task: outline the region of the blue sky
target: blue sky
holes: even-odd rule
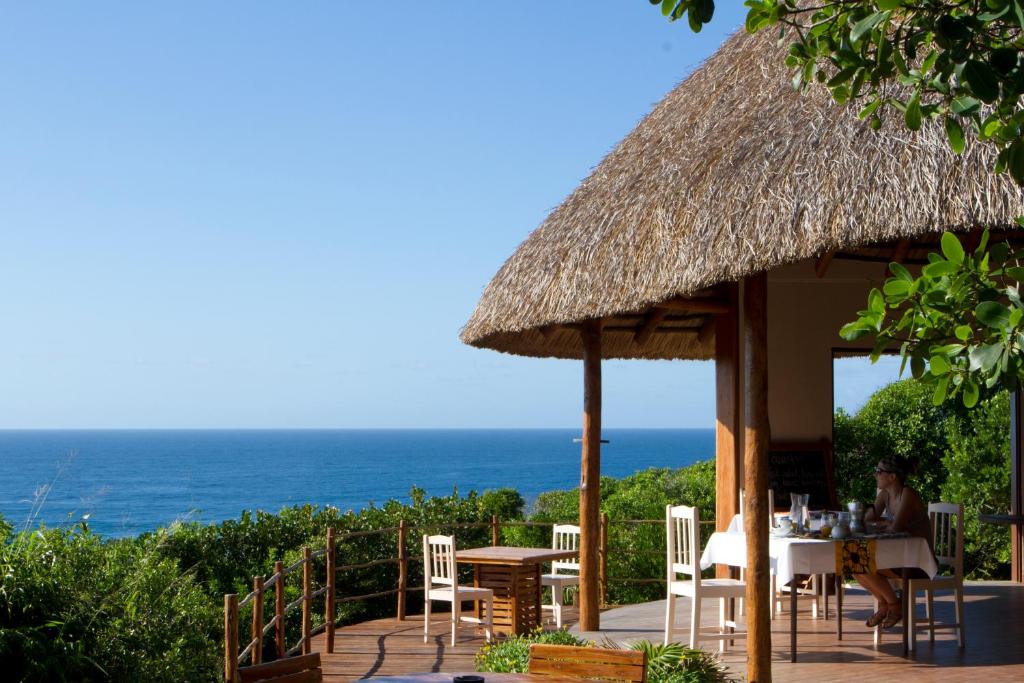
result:
[[[582,372],[579,363],[517,358],[464,347],[457,336],[488,280],[516,247],[663,95],[704,60],[741,21],[740,10],[730,4],[700,36],[663,20],[645,1],[590,3],[176,3],[158,7],[129,3],[11,4],[0,27],[0,106],[2,112],[0,187],[0,428],[183,427],[565,427],[579,422]],[[713,423],[713,369],[710,363],[612,363],[605,370],[605,423],[609,426],[705,427]],[[871,379],[858,374],[850,402],[860,399]]]

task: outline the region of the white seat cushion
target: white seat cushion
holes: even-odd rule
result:
[[[458,599],[466,601],[471,600],[484,599],[489,597],[493,598],[493,590],[488,588],[467,587],[459,586],[458,591]],[[452,601],[452,588],[449,586],[436,586],[429,589],[429,598],[433,600]]]
[[[541,576],[541,583],[545,586],[564,586],[579,585],[579,575],[574,575],[545,574]]]

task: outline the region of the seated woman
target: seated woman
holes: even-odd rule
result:
[[[907,459],[895,455],[881,459],[874,470],[878,492],[873,506],[869,506],[865,513],[865,522],[869,525],[873,523],[879,531],[903,532],[924,538],[931,544],[931,530],[927,507],[917,492],[905,484],[906,479],[917,467],[917,458]],[[868,627],[874,627],[880,624],[887,629],[900,621],[902,613],[900,601],[888,580],[897,576],[890,570],[880,570],[877,574],[855,574],[857,581],[877,599],[880,609],[865,622]]]

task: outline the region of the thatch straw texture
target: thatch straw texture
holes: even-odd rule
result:
[[[961,157],[950,152],[941,124],[929,124],[915,135],[893,120],[877,133],[856,118],[856,108],[835,106],[821,87],[802,95],[794,90],[773,31],[755,35],[737,34],[654,109],[516,251],[491,281],[461,336],[466,343],[521,355],[580,358],[579,337],[572,329],[544,327],[644,310],[654,303],[831,251],[948,229],[965,230],[981,225],[1009,226],[1014,216],[1024,214],[1024,194],[1008,177],[991,174],[993,155],[987,146],[971,142]],[[628,332],[606,334],[603,355],[608,358],[707,358],[711,350],[693,334],[659,335],[641,348]]]

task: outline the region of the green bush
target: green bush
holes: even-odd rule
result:
[[[665,528],[659,521],[664,519],[666,504],[687,504],[700,508],[702,520],[715,521],[715,463],[712,458],[681,469],[651,468],[620,479],[602,477],[601,482],[601,511],[609,515],[608,546],[608,603],[613,604],[630,604],[664,597],[664,583],[651,583],[650,579],[660,579],[664,577]],[[549,523],[578,521],[579,489],[541,493],[529,521]],[[509,528],[503,535],[504,541],[514,545],[543,546],[550,544],[551,532],[549,527]],[[714,529],[710,524],[701,528],[704,542]],[[655,520],[654,524],[629,520]]]
[[[876,493],[873,471],[879,459],[892,454],[907,457],[917,456],[921,462],[917,473],[910,482],[926,502],[938,500],[946,476],[942,460],[948,448],[948,425],[951,414],[949,407],[932,405],[932,391],[917,381],[908,379],[893,383],[874,393],[854,417],[841,409],[836,411],[834,422],[835,481],[839,500],[873,501]]]
[[[629,644],[631,649],[644,651],[647,655],[648,683],[726,683],[733,680],[714,655],[698,650],[692,650],[677,643],[664,645],[642,640]],[[486,645],[475,654],[476,671],[482,672],[523,673],[528,672],[529,646],[535,643],[589,647],[594,647],[595,643],[580,638],[564,630],[546,632],[539,629],[523,637],[514,635],[498,643]],[[607,640],[601,647],[617,648],[622,647]]]
[[[964,503],[965,541],[964,566],[968,577],[976,579],[1009,577],[1010,539],[1009,527],[981,523],[977,515],[987,513],[1005,513],[1010,507],[1010,468],[1009,395],[1004,392],[976,406],[968,419],[957,420],[951,427],[949,449],[943,459],[948,476],[942,487],[942,500]]]
[[[221,616],[217,604],[171,561],[160,555],[158,534],[146,539],[103,540],[79,526],[67,529],[39,529],[7,537],[0,552],[0,569],[4,576],[0,591],[0,669],[8,681],[213,681],[219,678],[220,658],[218,643]]]
[[[480,672],[523,673],[528,671],[529,645],[536,643],[579,646],[593,645],[592,642],[575,636],[564,629],[546,632],[539,627],[530,634],[521,636],[513,634],[506,638],[484,646],[475,655],[476,670]]]
[[[969,410],[960,407],[932,406],[930,389],[914,380],[904,380],[889,385],[876,392],[854,417],[841,410],[836,411],[834,422],[835,471],[839,500],[873,500],[875,496],[874,478],[871,473],[879,458],[891,453],[919,458],[919,470],[907,480],[919,492],[926,503],[940,500],[963,503],[965,508],[965,570],[970,579],[1004,578],[1008,576],[1010,545],[1008,529],[978,522],[978,513],[1003,512],[1009,509],[1010,447],[1009,416],[1009,395],[1003,392]]]

